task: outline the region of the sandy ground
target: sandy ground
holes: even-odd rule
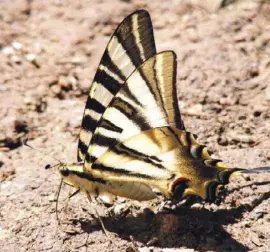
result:
[[[270,3],[266,1],[238,1],[221,8],[212,5],[222,1],[214,1],[208,6],[198,6],[195,1],[125,1],[49,0],[17,1],[1,0],[0,5],[0,160],[0,251],[125,251],[129,252],[168,251],[255,251],[263,252],[270,251],[270,174],[244,175],[235,178],[228,187],[222,203],[218,205],[198,203],[189,208],[180,207],[176,214],[160,212],[161,207],[165,204],[162,198],[144,203],[125,201],[109,207],[96,203],[89,204],[84,194],[78,195],[65,204],[69,188],[65,187],[60,196],[59,205],[60,224],[56,221],[54,196],[59,183],[59,177],[55,169],[45,170],[44,166],[49,163],[54,164],[55,160],[22,146],[22,139],[28,137],[34,146],[44,149],[62,161],[76,161],[77,137],[88,90],[99,61],[110,35],[123,18],[136,9],[145,8],[151,13],[158,52],[170,48],[178,54],[178,87],[179,103],[187,129],[199,136],[199,140],[228,164],[234,167],[250,168],[269,165],[270,161],[270,83]],[[93,205],[97,206],[114,244],[110,246],[94,214]]]

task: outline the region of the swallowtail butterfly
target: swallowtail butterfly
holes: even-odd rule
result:
[[[153,199],[156,195],[151,188],[158,188],[165,197],[180,199],[184,196],[193,195],[199,196],[208,201],[214,201],[220,188],[229,182],[231,175],[242,171],[242,169],[232,169],[226,166],[222,161],[211,158],[205,146],[199,144],[194,135],[186,130],[182,120],[178,104],[176,86],[176,54],[172,51],[156,52],[151,20],[147,11],[139,10],[126,17],[118,27],[112,36],[105,50],[93,81],[86,104],[79,136],[78,153],[78,163],[70,164],[61,164],[58,169],[63,181],[92,196],[107,195],[112,197],[120,196],[141,201]]]

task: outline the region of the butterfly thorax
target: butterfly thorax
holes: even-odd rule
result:
[[[91,174],[91,173],[84,171],[83,167],[83,163],[74,163],[70,164],[61,164],[58,168],[58,170],[64,182],[72,186],[81,190],[82,191],[86,191],[90,192],[95,191],[95,187],[99,186],[106,183],[104,179],[100,178],[94,178]]]

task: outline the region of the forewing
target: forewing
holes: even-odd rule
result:
[[[176,89],[176,55],[171,51],[166,51],[156,55],[146,61],[132,74],[113,99],[103,115],[91,141],[85,161],[85,165],[86,169],[90,169],[91,165],[95,160],[112,146],[143,131],[153,128],[167,126],[171,126],[180,129],[184,129],[178,105]]]
[[[85,109],[79,136],[78,153],[78,161],[84,160],[89,143],[103,113],[112,99],[133,71],[146,60],[156,54],[152,25],[150,17],[147,11],[143,10],[139,10],[128,16],[123,21],[118,27],[112,36],[103,55],[92,84],[90,90]]]

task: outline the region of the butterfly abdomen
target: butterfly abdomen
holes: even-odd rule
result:
[[[109,192],[113,194],[118,196],[140,201],[145,201],[153,199],[157,197],[156,195],[149,186],[142,183],[130,182],[110,182],[108,188]]]

